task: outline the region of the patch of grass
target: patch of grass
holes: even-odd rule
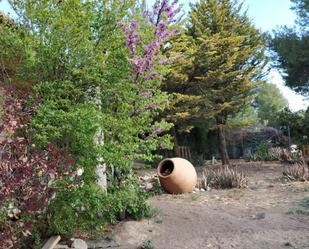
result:
[[[143,242],[141,246],[140,249],[154,249],[153,241],[149,239],[148,239],[144,241]]]
[[[292,185],[287,187],[288,191],[295,193],[305,193],[309,192],[309,186],[301,187],[303,186],[296,186]]]
[[[156,217],[160,214],[160,210],[158,208],[152,207],[150,214],[150,217]]]
[[[305,197],[301,203],[299,207],[289,209],[288,214],[298,214],[305,215],[309,216],[309,196],[307,197]]]
[[[309,210],[305,208],[301,207],[296,207],[298,208],[293,208],[289,209],[288,214],[295,214],[308,215],[309,217]]]
[[[293,243],[289,241],[285,243],[284,242],[284,246],[291,247],[293,249],[297,249],[297,247],[296,247],[292,244]]]
[[[158,224],[160,224],[164,221],[163,220],[160,214],[161,214],[161,213],[160,209],[156,208],[153,208],[152,211],[152,217],[154,222]]]
[[[200,196],[196,194],[195,195],[191,195],[192,202],[193,201],[197,201],[198,200]]]

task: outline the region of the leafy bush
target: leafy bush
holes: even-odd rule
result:
[[[81,177],[84,183],[93,183],[96,179],[95,171],[97,164],[97,158],[100,148],[94,143],[94,137],[99,127],[100,120],[100,116],[93,103],[82,103],[84,93],[80,89],[76,88],[72,82],[68,81],[55,81],[51,82],[45,82],[34,86],[32,98],[36,101],[40,102],[34,114],[30,124],[30,128],[32,132],[33,143],[39,148],[45,148],[47,144],[51,142],[55,144],[60,148],[66,148],[70,154],[75,158],[74,167],[83,169],[84,171]]]
[[[263,161],[267,159],[267,143],[264,141],[262,141],[258,146],[257,150],[256,154],[257,152],[257,156],[258,160]]]
[[[209,187],[219,189],[239,188],[243,188],[247,187],[247,179],[241,171],[240,173],[235,170],[230,168],[229,166],[225,166],[220,168],[216,170],[205,170],[203,171],[202,180],[201,179],[203,188],[207,189]]]
[[[54,234],[62,234],[71,235],[75,230],[80,229],[90,231],[94,234],[102,232],[103,228],[106,223],[115,223],[120,220],[127,218],[139,219],[145,217],[149,217],[152,213],[149,205],[146,201],[146,194],[140,192],[137,184],[132,180],[120,186],[111,186],[106,194],[96,185],[86,185],[75,190],[63,190],[52,202],[49,208],[48,213],[50,218],[48,221],[49,233]]]
[[[0,236],[1,234],[0,248],[17,248],[25,237],[29,237],[35,229],[36,225],[44,220],[48,204],[54,197],[58,188],[69,188],[74,186],[77,182],[77,177],[76,173],[71,167],[73,160],[69,157],[65,151],[57,150],[55,146],[49,144],[47,149],[43,150],[36,150],[31,141],[27,135],[30,119],[31,109],[27,109],[25,105],[26,95],[18,96],[16,90],[5,90],[5,99],[3,119],[4,124],[0,126],[0,133],[4,132],[7,138],[0,145]],[[68,178],[69,175],[72,178],[65,181],[71,185],[62,184],[64,179]]]
[[[133,159],[153,160],[152,152],[158,148],[166,148],[170,146],[170,136],[162,133],[170,129],[171,124],[158,118],[168,103],[168,95],[160,89],[163,77],[168,70],[169,59],[162,54],[162,48],[170,37],[178,32],[172,28],[177,20],[176,16],[179,11],[176,1],[158,1],[154,10],[144,12],[144,19],[136,1],[91,1],[71,0],[53,4],[40,1],[27,2],[18,0],[10,2],[18,17],[20,29],[8,33],[10,41],[16,40],[16,46],[12,47],[6,43],[1,47],[3,51],[13,52],[15,47],[20,48],[23,59],[16,70],[16,75],[31,82],[33,93],[31,101],[26,103],[33,108],[26,128],[30,146],[26,151],[30,158],[45,153],[67,152],[75,160],[68,166],[75,172],[81,171],[78,184],[72,184],[69,174],[57,181],[57,194],[53,200],[48,199],[40,206],[45,210],[42,216],[47,226],[34,226],[33,231],[37,229],[37,237],[50,233],[69,234],[78,228],[96,231],[101,229],[105,222],[114,222],[125,217],[139,218],[149,215],[150,209],[146,201],[146,197],[139,192],[138,186],[130,176]],[[96,185],[98,178],[96,173],[97,165],[105,161],[109,186],[104,194]],[[102,143],[98,143],[95,139],[98,133],[102,133]],[[51,142],[54,146],[52,152],[47,149]],[[157,8],[161,3],[162,7],[158,14]],[[30,172],[36,180],[36,172]],[[47,159],[54,162],[51,154]],[[11,128],[17,124],[12,121]],[[18,156],[16,160],[24,160]]]
[[[287,166],[286,168],[283,172],[284,177],[292,181],[305,181],[309,180],[309,172],[308,165],[305,160],[301,160],[299,161]]]

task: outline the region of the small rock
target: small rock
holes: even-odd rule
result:
[[[149,191],[153,189],[153,184],[149,182],[147,184],[146,182],[145,188],[148,192]]]
[[[265,213],[257,213],[257,214],[252,216],[253,221],[254,220],[258,220],[263,219],[267,216],[266,215]]]
[[[79,239],[74,239],[72,244],[72,248],[77,249],[88,249],[87,243],[83,240]]]
[[[57,244],[60,240],[61,239],[60,236],[54,236],[50,238],[44,245],[42,249],[53,249]]]
[[[140,178],[141,180],[146,182],[150,180],[152,178],[150,176],[146,175],[145,176],[141,176]]]
[[[203,188],[201,188],[200,191],[203,192],[206,190]]]
[[[194,188],[194,191],[198,192],[200,190],[198,188]]]
[[[53,248],[56,249],[69,249],[69,246],[65,245],[58,244]]]
[[[114,248],[119,247],[119,245],[116,241],[108,239],[104,239],[100,240],[92,241],[87,241],[88,249],[99,249]]]

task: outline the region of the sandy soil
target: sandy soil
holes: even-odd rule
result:
[[[194,249],[213,248],[224,249],[228,248],[249,249],[309,248],[309,216],[298,214],[289,214],[288,211],[292,208],[298,208],[303,199],[309,195],[309,183],[286,183],[281,180],[283,165],[276,163],[263,164],[259,163],[238,163],[238,168],[244,171],[248,178],[249,182],[247,189],[215,190],[179,195],[171,195],[165,194],[151,198],[150,203],[157,209],[157,214],[149,220],[121,222],[114,230],[114,239],[120,244],[122,249],[138,248],[146,240],[150,240],[154,249]]]

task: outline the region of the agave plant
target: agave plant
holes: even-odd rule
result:
[[[233,169],[232,170],[229,166],[225,166],[215,170],[203,170],[201,182],[203,188],[206,189],[210,187],[213,188],[219,189],[238,188],[246,188],[247,186],[247,179],[243,173],[244,172],[238,172],[237,170]]]
[[[267,159],[271,161],[280,160],[282,157],[282,148],[280,147],[272,147],[268,149],[267,158]]]
[[[303,159],[296,162],[291,165],[287,166],[287,168],[283,171],[283,175],[288,179],[292,181],[308,181],[309,179],[309,171],[307,162]]]

